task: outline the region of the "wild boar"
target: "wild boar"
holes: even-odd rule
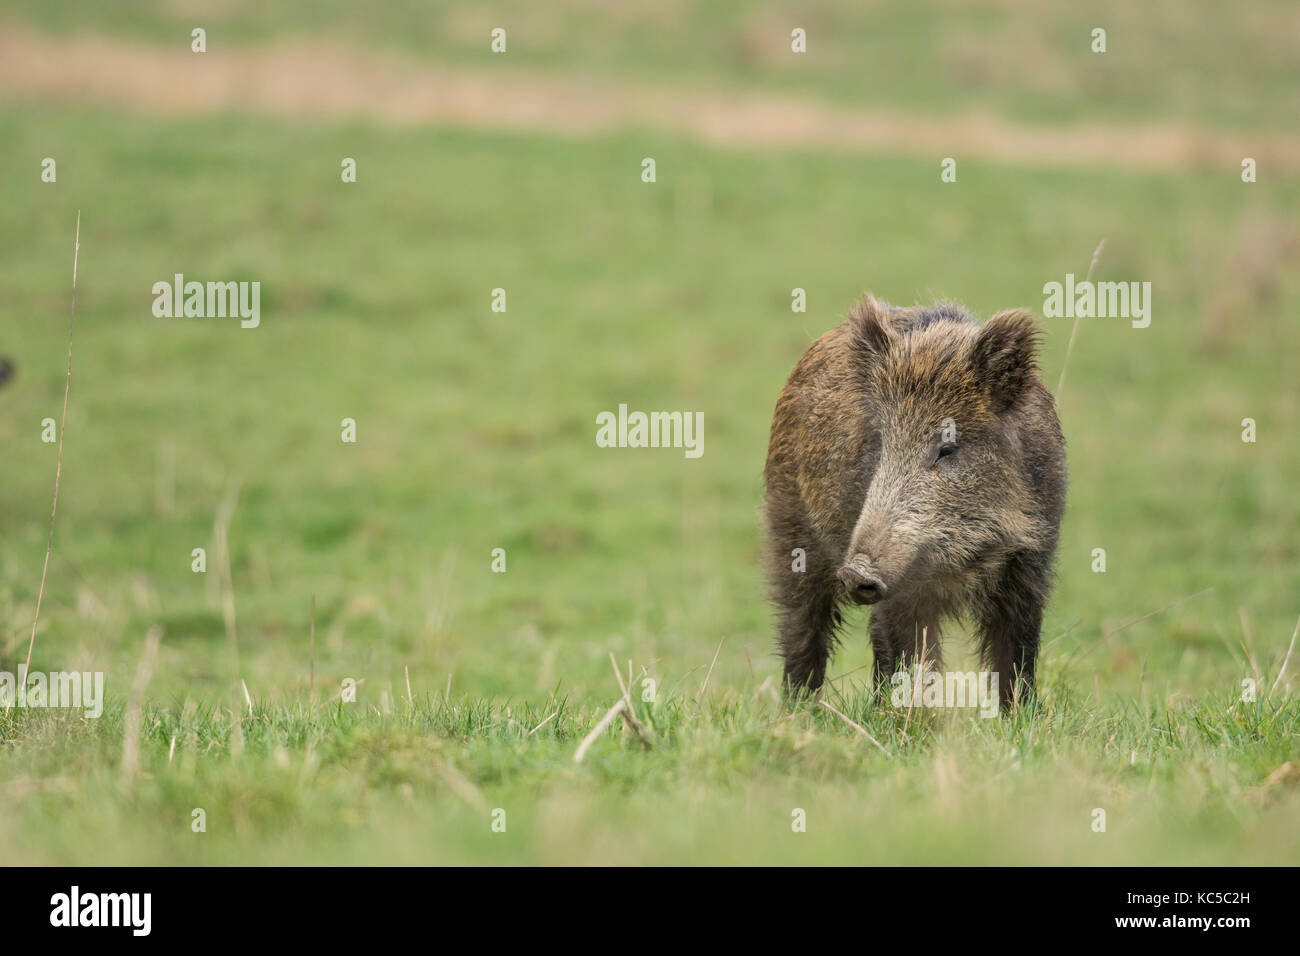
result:
[[[1064,440],[1052,398],[1037,369],[1037,327],[1025,310],[1001,311],[981,324],[955,304],[895,309],[866,294],[842,324],[818,338],[797,364],[776,404],[765,471],[765,502],[769,569],[786,685],[792,691],[820,689],[845,605],[871,605],[870,635],[877,688],[900,666],[916,663],[924,640],[928,667],[940,667],[940,624],[955,615],[967,613],[975,626],[986,667],[997,674],[1003,710],[1032,691],[1044,606],[1049,594],[1067,483]]]

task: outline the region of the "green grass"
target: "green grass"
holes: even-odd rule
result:
[[[656,743],[649,751],[632,736],[609,733],[576,765],[571,756],[600,711],[554,698],[535,704],[433,699],[395,701],[390,712],[331,703],[260,706],[241,719],[242,753],[231,756],[232,721],[213,709],[160,707],[145,716],[143,774],[129,782],[118,770],[124,728],[120,709],[94,722],[10,713],[0,723],[11,748],[5,792],[12,808],[1,825],[3,863],[73,861],[92,864],[443,863],[805,863],[922,865],[957,861],[1003,864],[1287,864],[1300,852],[1294,782],[1267,782],[1268,773],[1293,752],[1300,719],[1295,705],[1247,706],[1226,696],[1181,705],[1098,708],[1057,681],[1037,713],[1002,719],[871,710],[862,698],[840,699],[881,746],[866,741],[825,710],[804,704],[785,711],[743,687],[695,699],[696,687],[636,705]],[[194,832],[194,809],[204,811],[205,831]],[[797,810],[805,811],[806,830],[793,829]],[[1093,828],[1104,810],[1104,833]]]
[[[700,86],[756,93],[794,93],[851,104],[927,113],[988,112],[1046,124],[1092,119],[1185,123],[1251,129],[1277,127],[1300,112],[1300,68],[1292,40],[1300,26],[1300,11],[1286,0],[1244,0],[1227,12],[1217,0],[1095,0],[1086,4],[1043,4],[1011,0],[932,0],[859,4],[830,0],[806,0],[792,7],[732,0],[671,0],[617,4],[585,0],[540,5],[529,0],[446,0],[437,4],[391,3],[375,8],[334,0],[284,0],[276,5],[237,0],[207,6],[160,0],[118,5],[86,0],[13,0],[12,10],[42,29],[70,33],[93,33],[187,50],[194,27],[207,29],[209,57],[249,46],[287,42],[341,42],[384,54],[470,69],[570,74],[601,87],[611,78],[689,93]],[[490,33],[496,27],[507,29],[507,55],[490,54]],[[807,30],[807,53],[791,53],[791,30]],[[1107,30],[1107,52],[1091,52],[1094,28]]]
[[[19,372],[0,392],[0,671],[24,662],[45,551],[56,447],[40,442],[41,422],[62,406],[73,225],[82,213],[73,377],[56,536],[32,669],[106,671],[111,706],[99,721],[39,711],[0,711],[1,862],[1290,862],[1300,847],[1297,776],[1277,768],[1300,759],[1293,662],[1268,703],[1240,703],[1247,643],[1269,687],[1296,622],[1300,550],[1297,270],[1291,249],[1300,183],[1271,175],[1244,186],[1232,171],[1135,174],[963,163],[958,184],[940,184],[935,163],[889,158],[727,152],[634,132],[585,141],[224,116],[164,120],[127,113],[13,105],[0,109],[1,350]],[[1107,239],[1096,278],[1153,282],[1154,321],[1083,320],[1059,404],[1072,471],[1057,587],[1047,614],[1041,712],[1005,720],[911,718],[869,706],[864,616],[849,619],[831,698],[883,744],[884,754],[824,709],[784,710],[758,686],[779,676],[760,568],[761,471],[774,398],[801,351],[867,288],[899,304],[950,296],[983,314],[1018,304],[1041,310],[1043,283],[1082,273],[1101,238]],[[235,320],[154,319],[150,287],[173,275],[262,281],[262,328],[242,331]],[[596,448],[595,415],[618,406],[704,412],[705,455]],[[573,750],[619,693],[608,655],[659,684],[659,703],[638,706],[659,739],[651,753],[613,730],[575,767]],[[164,634],[144,703],[141,774],[123,778],[124,711],[150,626]],[[222,499],[240,488],[229,537],[239,644],[238,675],[226,645],[212,527]],[[1045,320],[1044,378],[1055,387],[1071,330],[1068,320]],[[229,740],[239,677],[256,701],[237,756]],[[346,677],[363,681],[355,704],[324,704]],[[1280,102],[1296,88],[1270,83],[1267,61],[1251,81]],[[960,627],[947,640],[957,666],[971,659]],[[339,182],[341,157],[358,158],[359,183]],[[38,181],[42,157],[58,159],[58,184]],[[658,159],[659,183],[639,182],[644,155]],[[209,549],[208,574],[190,572],[194,547]],[[357,419],[359,443],[340,442],[342,418]],[[790,313],[793,287],[808,290],[808,313]],[[192,808],[208,810],[207,834],[190,832]],[[793,808],[808,810],[808,833],[790,833]],[[508,811],[505,835],[488,828],[494,807]],[[1107,834],[1091,832],[1094,807],[1108,811]],[[495,287],[507,289],[508,312],[489,310]],[[1093,548],[1107,550],[1107,573],[1091,573]],[[496,547],[507,550],[508,573],[490,573]],[[1257,421],[1258,442],[1240,441],[1244,417]],[[704,701],[698,692],[723,637]]]

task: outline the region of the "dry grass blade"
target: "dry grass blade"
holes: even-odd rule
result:
[[[1270,699],[1273,692],[1281,680],[1285,672],[1294,648],[1298,634],[1300,634],[1300,618],[1298,618],[1296,626],[1291,637],[1287,652],[1283,659],[1279,672],[1269,690],[1266,696],[1266,700]]]
[[[229,549],[229,526],[236,508],[241,488],[240,483],[235,483],[228,490],[214,518],[214,542],[220,562],[219,566],[223,617],[228,644],[236,679],[239,675],[239,665],[235,607],[233,593],[233,582]]]
[[[655,749],[655,739],[653,734],[632,712],[628,707],[620,713],[625,723],[636,735],[646,749]]]
[[[825,700],[820,700],[819,704],[838,717],[852,728],[860,735],[866,738],[872,743],[883,753],[887,756],[890,756],[888,752],[879,741],[864,728]]]
[[[703,683],[699,692],[697,704],[702,704],[708,685],[719,655],[723,642],[725,642],[725,635],[720,640]]]
[[[1058,401],[1063,387],[1069,362],[1079,325],[1080,317],[1076,316],[1067,347],[1057,388],[1054,394]],[[1095,250],[1088,271],[1085,282],[1090,280],[1107,241],[1103,238]]]
[[[52,549],[57,504],[61,479],[61,465],[70,391],[73,333],[75,317],[77,269],[79,256],[79,239],[80,211],[78,210],[74,247],[71,306],[69,325],[65,387],[61,421],[58,434],[58,446],[53,497],[46,552],[36,604],[32,630],[26,661],[25,672],[30,673],[31,661]]]
[[[329,696],[322,699],[322,705],[331,704],[344,698],[348,689],[346,686],[340,686],[340,688]],[[356,679],[352,686],[353,691],[366,683],[367,678]]]
[[[534,734],[558,715],[559,710],[556,710],[545,718],[531,730],[528,732],[528,736],[532,736]]]
[[[123,754],[120,770],[122,784],[127,785],[138,775],[140,767],[140,755],[139,742],[142,719],[143,698],[155,666],[163,629],[155,624],[147,633],[144,650],[132,688],[125,719]]]
[[[604,715],[594,728],[584,739],[576,751],[573,758],[574,763],[581,763],[590,747],[595,741],[626,708],[626,702],[625,698],[620,698]]]
[[[609,655],[610,662],[624,698],[627,703],[627,711],[635,718],[635,712],[630,695],[630,681],[625,681],[619,668],[612,652]]]
[[[232,678],[241,682],[237,634],[236,610],[233,592],[233,583],[229,547],[229,526],[236,508],[241,488],[240,482],[230,487],[217,512],[214,521],[214,542],[219,560],[220,590],[223,619],[232,669]],[[237,703],[231,706],[232,723],[231,748],[232,756],[240,756],[243,748],[242,723]]]
[[[924,686],[925,672],[926,645],[928,628],[923,627],[921,637],[921,653],[920,660],[910,669],[914,671],[911,690],[909,694],[908,707],[901,736],[906,737],[913,709],[918,697],[917,689]]]
[[[1208,587],[1196,593],[1182,597],[1160,608],[1127,621],[1115,629],[1103,631],[1103,641],[1108,642],[1122,631],[1136,624],[1209,593],[1213,591],[1215,587]]]
[[[309,673],[309,705],[314,699],[315,642],[315,597],[313,592],[311,597],[310,608],[310,622],[309,626],[310,632]]]
[[[451,791],[476,812],[485,813],[489,811],[489,806],[481,791],[475,786],[471,780],[462,773],[449,762],[441,759],[434,764],[435,770],[444,783]]]
[[[1254,678],[1256,687],[1262,687],[1263,681],[1255,652],[1248,618],[1244,607],[1238,607],[1238,615],[1242,626],[1243,638],[1243,650]]]

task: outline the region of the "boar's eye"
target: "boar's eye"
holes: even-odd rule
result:
[[[936,463],[940,460],[951,456],[955,454],[957,450],[957,445],[950,443],[945,443],[939,447],[936,458]]]

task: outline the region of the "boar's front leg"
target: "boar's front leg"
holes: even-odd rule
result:
[[[840,620],[836,604],[842,590],[834,572],[838,567],[813,544],[819,539],[808,526],[801,507],[781,507],[782,499],[769,487],[768,522],[773,534],[769,540],[768,565],[772,599],[778,615],[778,648],[784,662],[784,683],[786,692],[816,691],[822,686]]]
[[[811,593],[800,603],[780,606],[779,613],[780,646],[784,661],[784,682],[788,692],[816,691],[822,686],[834,639],[834,633],[839,620],[832,594],[828,591]]]
[[[869,635],[873,650],[873,676],[877,693],[885,693],[890,680],[897,667],[901,641],[895,631],[894,622],[890,621],[885,608],[879,605],[872,611],[869,626]]]
[[[976,611],[983,660],[990,669],[998,674],[1000,703],[1004,711],[1030,698],[1034,689],[1036,660],[1039,647],[1044,605],[1048,591],[1050,555],[1025,552],[1013,556],[995,587]]]
[[[901,665],[910,669],[924,658],[922,678],[927,671],[942,668],[942,653],[939,640],[938,616],[933,613],[919,613],[915,610],[891,606],[887,600],[873,607],[869,627],[869,633],[873,650],[873,671],[877,692],[887,692],[895,672]]]

